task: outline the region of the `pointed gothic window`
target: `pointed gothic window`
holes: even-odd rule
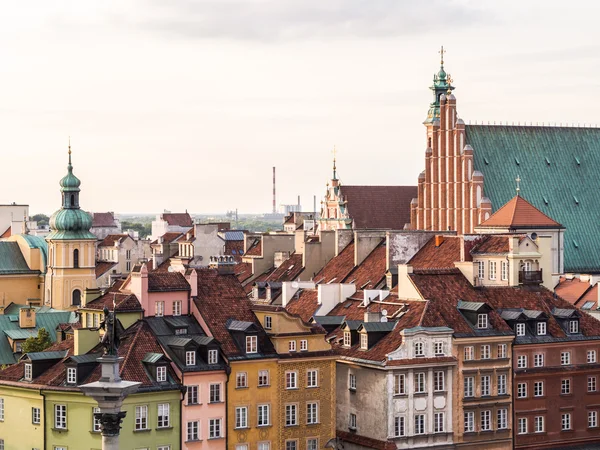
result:
[[[73,266],[74,268],[78,268],[79,266],[79,250],[77,249],[76,248],[73,252]]]

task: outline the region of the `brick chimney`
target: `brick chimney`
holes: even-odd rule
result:
[[[19,310],[19,328],[35,328],[36,324],[36,312],[35,308],[31,307],[24,307]]]
[[[235,269],[236,263],[233,256],[223,255],[218,256],[210,256],[209,266],[210,268],[217,269],[218,273],[222,275],[235,274]]]

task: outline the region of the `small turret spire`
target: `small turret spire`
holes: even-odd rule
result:
[[[336,156],[337,152],[335,144],[332,152],[333,154],[333,178],[334,180],[337,179],[336,166]]]
[[[438,53],[440,53],[441,57],[441,63],[440,63],[442,68],[443,68],[444,62],[444,53],[446,53],[446,50],[445,52],[444,48],[442,44],[441,49]]]
[[[71,153],[72,153],[71,150],[70,136],[69,135],[68,142],[68,166],[69,170],[72,170]]]

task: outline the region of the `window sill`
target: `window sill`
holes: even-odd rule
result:
[[[152,431],[150,428],[146,428],[148,429],[134,429],[133,432],[136,433],[148,433]]]
[[[202,442],[202,439],[189,439],[191,440],[187,440],[184,442],[189,443],[198,442]]]
[[[165,427],[159,427],[155,428],[156,431],[167,430],[172,430],[173,428],[172,426],[169,426]]]
[[[270,384],[266,384],[264,385],[257,385],[258,388],[267,388],[272,386]]]
[[[210,401],[206,404],[210,405],[217,404],[221,404],[225,402],[220,400],[218,401]]]
[[[348,388],[349,391],[355,393],[356,392],[356,388]]]
[[[235,430],[243,430],[251,428],[248,426],[243,426],[245,427],[234,427]]]
[[[194,403],[186,403],[185,405],[186,407],[190,407],[202,405],[202,403],[198,402]]]
[[[317,426],[321,424],[320,422],[315,422],[317,423],[307,423],[306,426],[309,427],[313,427]]]
[[[299,388],[297,387],[286,387],[286,390],[299,390]]]
[[[427,396],[429,394],[426,392],[414,392],[413,395],[415,397],[423,396]]]
[[[207,440],[211,441],[212,440],[224,439],[224,437],[223,436],[220,436],[216,437],[209,437]]]
[[[101,431],[98,431],[90,430],[90,434],[94,435],[98,435],[101,434]]]
[[[52,431],[61,432],[68,432],[68,428],[58,428],[54,427],[53,426]]]
[[[257,425],[257,428],[265,428],[272,427],[272,424],[266,424],[262,425]]]
[[[286,424],[285,427],[287,428],[300,426],[297,424],[292,424],[288,425]]]
[[[356,429],[358,428],[349,426],[348,428],[351,432],[355,432],[358,430]]]
[[[236,386],[235,390],[236,389],[237,390],[248,389],[248,386]]]

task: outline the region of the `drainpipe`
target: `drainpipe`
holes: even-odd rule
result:
[[[39,393],[43,400],[41,413],[40,414],[40,420],[43,427],[43,448],[46,449],[46,421],[45,417],[46,409],[46,401],[45,394],[43,393],[41,387]],[[43,415],[43,420],[42,418]]]
[[[514,396],[514,384],[515,378],[513,368],[514,354],[515,342],[516,338],[512,340],[511,351],[510,371],[511,375],[511,406],[513,410],[512,415],[513,419],[512,430],[513,430],[512,435],[512,446],[513,450],[516,448],[516,438],[517,434],[514,431],[516,424],[516,416]]]
[[[228,409],[227,404],[228,406],[227,396],[229,381],[230,380],[231,368],[229,365],[227,365],[225,371],[227,375],[226,386],[225,385],[226,388],[224,392],[224,398],[226,410],[224,411],[226,412],[225,417],[225,425],[226,435],[225,448],[227,449],[229,448],[228,444],[229,440],[228,418]]]
[[[187,392],[187,388],[185,386],[184,380],[184,376],[185,372],[183,370],[181,373],[182,389],[181,388],[180,408],[180,426],[181,446],[182,450],[184,447],[183,443],[184,437],[184,432],[183,434],[184,426],[183,421],[183,417],[184,399]],[[184,391],[185,388],[185,393]]]

